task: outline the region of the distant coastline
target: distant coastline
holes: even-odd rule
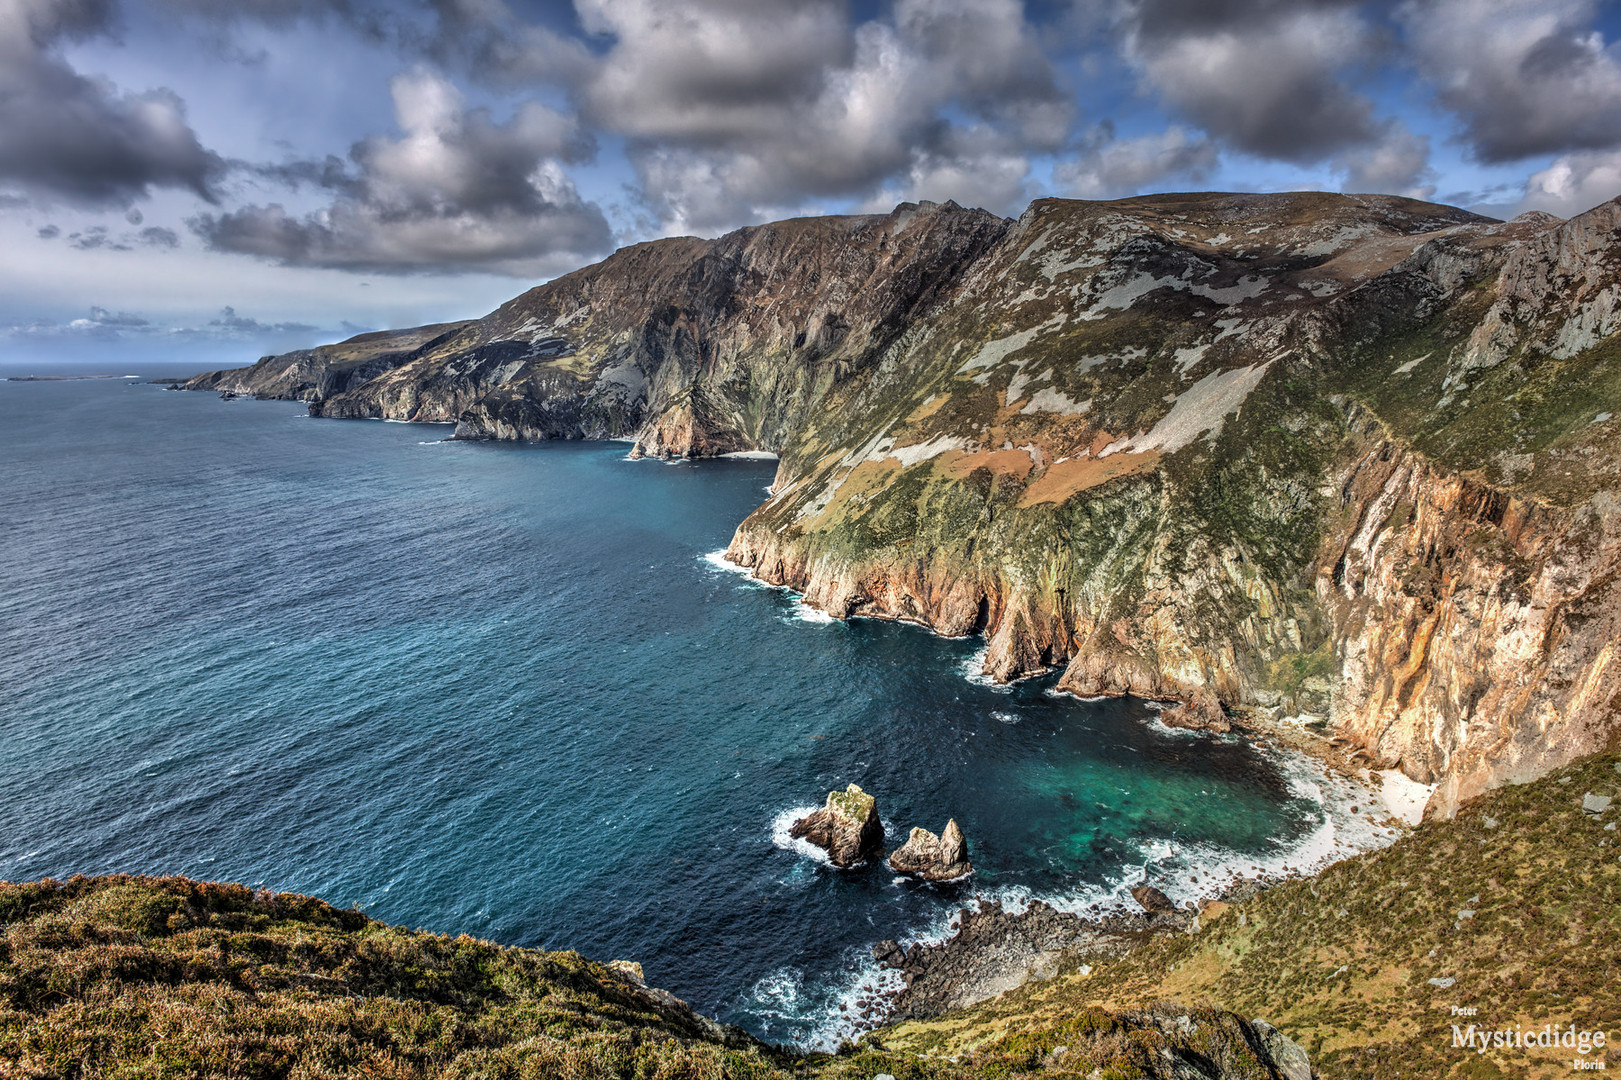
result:
[[[96,375],[42,375],[10,376],[5,381],[22,382],[44,382],[98,380],[114,380],[138,378],[141,376],[132,375],[94,374]]]

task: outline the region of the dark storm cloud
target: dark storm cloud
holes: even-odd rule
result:
[[[37,200],[95,206],[125,205],[159,187],[185,188],[210,201],[224,162],[203,148],[187,122],[182,101],[165,89],[123,94],[104,81],[87,78],[70,67],[58,50],[63,40],[88,36],[109,29],[110,5],[92,0],[0,0],[0,179]]]
[[[276,204],[247,206],[227,213],[199,215],[190,224],[215,249],[253,255],[287,264],[389,272],[487,270],[529,275],[567,268],[610,247],[610,230],[598,206],[583,200],[561,165],[590,158],[594,142],[570,118],[536,102],[524,103],[509,121],[497,124],[485,109],[466,109],[456,89],[440,75],[421,68],[393,80],[393,95],[402,138],[371,137],[351,149],[352,168],[336,161],[281,167],[288,178],[335,190],[334,202],[319,212],[298,216]]]
[[[1397,12],[1420,72],[1433,84],[1438,100],[1458,116],[1465,141],[1478,159],[1491,164],[1542,154],[1621,148],[1621,57],[1593,26],[1598,6],[1584,0],[1427,0],[1406,3]]]
[[[1355,4],[1344,0],[1136,0],[1125,25],[1127,53],[1167,105],[1231,147],[1264,157],[1303,164],[1315,162],[1346,149],[1375,142],[1381,133],[1370,101],[1352,88],[1339,72],[1367,56],[1376,39]]]

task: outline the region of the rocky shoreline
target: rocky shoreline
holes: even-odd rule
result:
[[[1171,886],[1167,879],[1146,874],[1125,906],[1090,905],[1084,912],[1061,911],[1039,898],[1018,909],[993,899],[972,897],[951,921],[949,938],[906,945],[888,939],[875,945],[872,956],[881,969],[899,976],[899,986],[871,991],[856,1000],[848,1018],[859,1039],[882,1026],[932,1018],[986,1001],[1027,983],[1090,970],[1093,965],[1117,959],[1164,935],[1197,933],[1233,906],[1286,882],[1315,876],[1330,864],[1313,868],[1288,866],[1283,872],[1243,877],[1212,889],[1211,895],[1179,907],[1165,898],[1156,885]],[[1229,732],[1259,748],[1278,747],[1315,759],[1331,774],[1372,786],[1378,782],[1359,761],[1364,755],[1304,723],[1277,720],[1261,710],[1241,710],[1227,718]],[[1370,789],[1369,804],[1350,808],[1360,814],[1373,817],[1377,800]],[[1417,824],[1385,812],[1384,821]]]

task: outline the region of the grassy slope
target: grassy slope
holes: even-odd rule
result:
[[[1615,943],[1621,935],[1621,833],[1604,828],[1621,818],[1621,799],[1599,819],[1583,816],[1583,794],[1621,795],[1621,758],[1600,754],[1527,786],[1503,788],[1467,806],[1455,821],[1426,824],[1386,851],[1346,860],[1317,877],[1280,886],[1221,914],[1196,934],[1167,939],[1091,973],[1027,986],[987,1005],[939,1020],[906,1024],[880,1035],[891,1048],[947,1055],[1018,1033],[1031,1040],[1047,1038],[1081,1010],[1148,1001],[1212,1002],[1243,1015],[1264,1017],[1307,1047],[1317,1067],[1332,1077],[1548,1077],[1569,1074],[1574,1051],[1491,1051],[1484,1055],[1452,1047],[1453,1006],[1479,1009],[1470,1021],[1491,1029],[1559,1024],[1621,1036],[1621,975],[1614,967]],[[1438,988],[1428,980],[1450,978],[1456,984]]]
[[[765,1049],[721,1046],[701,1025],[576,954],[507,949],[463,936],[456,939],[391,927],[309,898],[185,880],[111,877],[0,887],[0,920],[6,927],[0,962],[0,1076],[292,1077],[309,1076],[652,1077],[779,1076]]]
[[[103,877],[0,887],[0,1077],[325,1077],[636,1078],[640,1080],[786,1080],[790,1077],[867,1078],[884,1071],[904,1080],[954,1080],[1003,1075],[1046,1054],[1052,1045],[1016,1035],[957,1064],[867,1048],[837,1056],[790,1057],[722,1029],[572,953],[506,948],[464,936],[453,938],[390,926],[307,897],[171,878]],[[1083,1010],[1064,1019],[1065,1065],[1083,1075],[1100,1066],[1111,1077],[1159,1076],[1167,1055],[1226,1066],[1228,1077],[1268,1077],[1250,1045],[1255,1033],[1233,1016],[1205,1009],[1180,1030],[1146,1016]]]

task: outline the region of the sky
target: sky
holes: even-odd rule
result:
[[[529,287],[635,242],[673,235],[716,236],[743,225],[805,214],[889,211],[899,201],[951,199],[1013,217],[1039,196],[1105,199],[1158,191],[1311,189],[1407,194],[1506,218],[1532,208],[1570,217],[1621,192],[1621,3],[1588,0],[600,0],[0,0],[0,362],[172,357],[181,371],[230,365],[360,332],[478,316]]]

